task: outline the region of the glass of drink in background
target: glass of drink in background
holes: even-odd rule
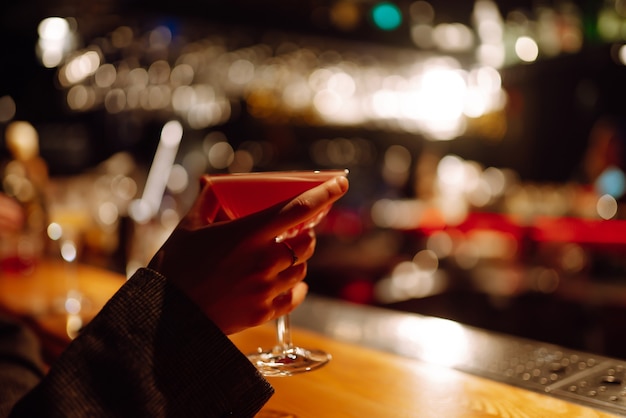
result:
[[[61,312],[67,315],[67,333],[69,337],[74,338],[83,325],[83,314],[89,302],[80,290],[77,266],[84,242],[84,235],[92,223],[92,218],[86,200],[88,188],[88,183],[79,179],[55,179],[50,181],[48,196],[48,224],[47,231],[49,238],[56,244],[54,250],[58,252],[65,267],[65,279],[63,296],[54,301],[53,308],[56,312]]]
[[[218,203],[213,213],[208,216],[212,223],[220,212],[230,219],[236,219],[263,210],[281,202],[285,202],[312,188],[338,176],[347,176],[349,170],[323,170],[319,171],[282,171],[210,175],[209,180],[213,193]],[[291,338],[289,315],[276,319],[277,335],[277,343],[272,349],[265,351],[259,348],[258,352],[250,354],[249,358],[265,376],[287,376],[316,369],[326,364],[332,357],[324,351],[303,348],[294,345]],[[277,241],[294,236],[301,232],[318,224],[330,210],[330,206],[315,217],[276,237]]]

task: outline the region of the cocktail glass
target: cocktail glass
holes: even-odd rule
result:
[[[319,171],[282,171],[210,175],[209,180],[213,193],[218,203],[213,213],[208,216],[211,223],[219,216],[225,216],[233,220],[263,210],[281,202],[285,202],[322,183],[338,176],[347,176],[349,170],[321,170]],[[303,348],[294,345],[291,338],[289,315],[284,315],[276,319],[277,343],[270,351],[259,348],[257,352],[247,355],[254,365],[266,376],[287,376],[314,370],[330,362],[331,355],[321,350]],[[312,218],[276,237],[277,241],[292,237],[318,224],[330,210],[330,206]]]

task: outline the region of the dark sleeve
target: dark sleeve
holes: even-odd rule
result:
[[[17,404],[9,417],[134,417],[203,417],[253,417],[273,393],[273,389],[248,360],[216,326],[200,311],[198,307],[159,274],[147,269],[140,269],[113,297],[53,365],[43,381]]]
[[[37,337],[30,329],[13,318],[0,316],[0,417],[6,417],[17,400],[39,383],[44,374],[44,365],[40,353],[40,347]]]

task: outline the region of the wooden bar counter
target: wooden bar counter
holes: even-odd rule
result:
[[[519,417],[608,417],[614,415],[583,407],[576,404],[447,368],[383,352],[341,342],[298,329],[293,331],[295,342],[304,346],[318,347],[330,352],[334,357],[327,366],[312,372],[294,376],[268,378],[277,391],[259,417],[295,417],[299,418],[348,417],[388,418],[393,417],[438,418]],[[272,327],[263,326],[232,337],[236,344],[245,352],[253,351],[258,343],[271,344],[274,336]]]
[[[548,382],[545,390],[528,389],[480,374],[463,371],[464,364],[476,364],[450,352],[448,364],[429,360],[429,348],[420,343],[422,334],[413,325],[430,323],[427,318],[419,318],[398,313],[388,313],[312,296],[293,315],[293,341],[298,345],[326,350],[333,355],[332,362],[318,370],[296,376],[268,378],[277,392],[258,416],[262,418],[319,418],[323,417],[388,418],[392,417],[453,418],[504,417],[508,418],[569,417],[601,418],[623,416],[618,409],[612,410],[606,406],[558,396],[559,390],[556,384]],[[0,309],[25,319],[38,329],[48,347],[48,353],[51,358],[69,342],[64,315],[56,313],[51,302],[63,295],[66,271],[64,265],[53,263],[41,263],[30,275],[2,274],[0,278]],[[91,301],[87,321],[124,282],[125,278],[117,274],[87,266],[79,266],[76,271],[80,291]],[[270,323],[232,336],[232,341],[245,353],[275,344],[275,331]],[[469,331],[470,341],[477,344],[474,348],[455,345],[454,349],[489,351],[487,333]],[[402,332],[416,331],[405,343],[391,335],[394,322]],[[437,323],[444,335],[446,326],[459,330],[466,330],[461,324]],[[606,364],[608,360],[618,364],[617,373],[621,373],[621,361],[599,358],[597,363]],[[577,378],[573,375],[567,385],[572,393]],[[613,401],[620,406],[625,401],[619,397]],[[334,315],[335,320],[327,321],[328,317]],[[577,359],[585,356],[575,353]],[[393,322],[380,322],[380,318]]]

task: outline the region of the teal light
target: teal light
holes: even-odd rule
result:
[[[399,8],[395,4],[388,2],[383,2],[376,5],[372,10],[372,18],[375,25],[380,29],[387,31],[394,30],[399,27],[402,22],[402,14]]]
[[[595,185],[596,190],[601,194],[608,194],[617,199],[623,196],[626,190],[626,177],[623,171],[617,167],[611,166],[606,168],[596,180]]]

